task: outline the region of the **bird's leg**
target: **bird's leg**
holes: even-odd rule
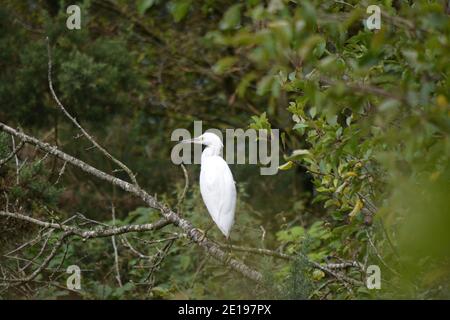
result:
[[[231,241],[231,237],[230,235],[227,239],[227,246],[228,252],[230,255],[232,250]]]
[[[227,245],[226,244],[226,249],[227,255],[225,260],[225,264],[228,264],[231,259],[232,259],[231,244],[231,238],[229,235],[226,239]]]

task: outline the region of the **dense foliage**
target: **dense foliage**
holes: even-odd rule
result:
[[[0,8],[0,121],[22,129],[107,172],[126,179],[126,175],[96,152],[56,107],[48,89],[46,36],[50,38],[53,54],[55,88],[64,105],[99,142],[136,172],[141,185],[184,215],[198,227],[204,229],[210,220],[198,189],[198,166],[189,166],[189,189],[179,202],[185,182],[182,170],[170,162],[170,134],[174,128],[192,128],[194,120],[202,120],[205,128],[280,129],[282,163],[276,176],[261,176],[256,165],[231,165],[238,187],[237,219],[231,238],[234,245],[268,249],[291,256],[291,260],[232,250],[232,254],[264,274],[264,284],[256,286],[209,257],[170,225],[159,232],[132,234],[117,240],[121,280],[118,284],[111,238],[70,241],[36,280],[24,286],[0,288],[2,298],[276,298],[301,299],[450,298],[450,217],[449,213],[450,155],[450,25],[448,1],[381,1],[381,30],[368,30],[364,23],[368,1],[154,0],[125,1],[97,0],[78,2],[82,10],[82,30],[67,30],[67,2],[37,0],[24,2],[6,1]],[[52,221],[64,220],[76,214],[108,224],[147,223],[158,219],[159,213],[121,191],[26,145],[17,156],[0,167],[0,207]],[[48,249],[35,246],[19,253],[10,251],[37,236],[37,227],[0,216],[0,270],[33,269],[22,258],[38,263]],[[83,269],[82,288],[77,294],[65,289],[67,265],[77,264]],[[381,270],[381,290],[369,290],[366,286],[366,268],[377,264]],[[13,145],[10,135],[0,134],[0,160],[7,157]],[[328,273],[315,266],[350,262],[356,265]],[[207,235],[219,242],[225,242],[216,228]]]

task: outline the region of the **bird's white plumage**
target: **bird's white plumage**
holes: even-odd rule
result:
[[[221,139],[217,135],[207,132],[202,135],[194,139],[182,141],[186,143],[194,143],[206,145],[206,147],[202,154],[201,162],[200,185],[200,189],[203,200],[213,220],[224,235],[228,238],[234,221],[236,201],[236,189],[234,180],[231,171],[226,162],[220,154],[223,147]]]
[[[228,238],[232,226],[234,222],[234,218],[236,201],[236,192],[235,185],[232,174],[225,160],[220,156],[209,156],[207,157],[202,157],[200,179],[200,190],[205,204],[212,218],[223,234]]]

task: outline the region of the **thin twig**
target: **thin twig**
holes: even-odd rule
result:
[[[22,140],[17,147],[13,147],[13,149],[11,153],[5,158],[0,160],[0,167],[2,166],[14,157],[15,157],[17,153],[21,150],[25,143]]]
[[[181,168],[182,168],[185,180],[185,184],[181,195],[179,197],[175,208],[176,208],[180,215],[181,215],[181,205],[184,199],[189,186],[189,178],[188,173],[184,165],[185,164],[180,164]]]
[[[31,274],[27,277],[23,278],[10,278],[12,279],[5,278],[1,278],[0,280],[6,282],[17,282],[21,284],[28,282],[32,280],[38,275],[47,267],[51,260],[52,260],[63,243],[64,239],[72,234],[70,231],[69,232],[65,232],[60,238],[54,246],[51,252],[46,258],[40,266]]]
[[[114,252],[114,262],[116,274],[116,280],[117,280],[120,287],[124,286],[122,284],[120,273],[119,262],[118,252],[116,242],[114,234],[111,238],[112,243]],[[112,205],[112,220],[114,226],[115,224],[115,207],[113,203]]]
[[[15,159],[16,169],[16,184],[19,185],[19,173],[20,173],[18,157],[17,158],[17,153],[16,151],[13,155]],[[14,151],[16,148],[14,136],[11,136],[13,149]]]
[[[398,276],[399,274],[399,273],[388,265],[382,257],[378,251],[378,250],[373,241],[369,231],[366,228],[365,232],[366,231],[367,238],[369,243],[373,249],[376,256],[381,263],[390,271],[394,274]]]
[[[111,155],[108,151],[95,141],[93,137],[82,127],[74,117],[73,118],[60,101],[54,89],[52,79],[52,59],[51,54],[50,41],[48,37],[47,38],[48,64],[48,82],[51,93],[54,99],[59,107],[66,116],[83,134],[93,145],[109,159],[115,163],[125,171],[128,175],[135,186],[138,187],[138,183],[135,176],[132,172],[127,166],[117,159]]]
[[[63,166],[62,167],[59,172],[57,179],[54,184],[54,185],[58,184],[58,183],[60,179],[64,173],[67,163],[68,162],[64,162]]]
[[[127,237],[123,235],[123,236],[120,237],[122,244],[129,249],[137,256],[141,259],[143,259],[147,260],[151,258],[151,256],[146,255],[142,253],[133,247],[129,241],[128,241]]]

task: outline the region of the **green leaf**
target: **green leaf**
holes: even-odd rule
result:
[[[400,104],[398,101],[399,100],[389,99],[387,100],[386,100],[378,107],[379,111],[383,112],[386,111],[397,108],[401,105]]]
[[[156,0],[142,0],[138,2],[137,6],[137,10],[140,15],[144,15],[145,12],[155,4]]]
[[[309,113],[312,119],[313,118],[316,116],[317,112],[317,111],[316,107],[312,107],[309,109]]]
[[[351,221],[359,212],[360,212],[363,207],[363,204],[361,200],[359,199],[358,198],[354,207],[350,213],[349,212],[349,217]]]
[[[347,186],[347,182],[345,182],[341,184],[335,191],[336,194],[340,193],[340,191],[341,193],[343,189]]]
[[[305,60],[316,46],[319,45],[319,48],[321,44],[325,42],[321,36],[317,35],[312,35],[303,43],[298,52],[303,61],[304,60]],[[320,48],[318,50],[320,54]]]
[[[310,156],[312,154],[306,149],[296,149],[298,150],[294,150],[291,155],[286,159],[289,160],[297,160],[302,158],[306,156]]]
[[[274,78],[272,75],[267,75],[260,80],[257,85],[257,94],[261,96],[262,96],[267,93],[270,89]]]
[[[316,188],[316,191],[319,192],[330,192],[332,189],[321,186],[321,187]]]
[[[191,5],[191,0],[177,0],[175,1],[170,1],[168,5],[168,9],[175,21],[175,22],[179,22],[185,17],[189,10]]]
[[[304,129],[308,128],[308,125],[305,123],[296,123],[298,124],[294,125],[293,129],[296,130],[297,130],[302,134],[304,133]]]
[[[293,129],[298,129],[307,128],[309,127],[308,124],[304,123],[297,123],[294,125]],[[301,121],[301,120],[298,116],[294,115],[293,118],[294,120],[294,116],[296,121],[297,122]]]
[[[247,74],[241,79],[241,80],[236,90],[237,93],[240,98],[242,98],[244,97],[246,92],[252,81],[256,79],[257,77],[257,75],[255,73],[251,72]]]
[[[238,59],[236,57],[228,56],[230,57],[225,57],[219,60],[212,68],[214,73],[218,74],[220,75],[225,73],[236,63]]]
[[[288,161],[288,162],[278,167],[279,170],[288,170],[294,167],[295,165],[292,161]]]
[[[326,41],[322,39],[321,39],[314,49],[313,51],[313,55],[317,58],[323,57],[322,56],[325,50],[326,46]]]
[[[234,28],[240,24],[241,20],[241,10],[242,4],[236,4],[232,6],[225,12],[225,13],[222,19],[219,24],[219,28],[223,30],[231,29]]]
[[[278,241],[287,241],[285,242],[292,241],[298,241],[305,233],[304,227],[296,226],[289,229],[280,231],[276,233]]]
[[[270,133],[271,126],[269,122],[265,112],[264,112],[259,116],[252,116],[251,119],[253,120],[253,124],[252,122],[249,127],[256,130],[263,129],[265,129],[269,131]]]
[[[313,279],[317,281],[318,281],[325,277],[325,273],[321,270],[319,269],[315,269],[313,272]]]

